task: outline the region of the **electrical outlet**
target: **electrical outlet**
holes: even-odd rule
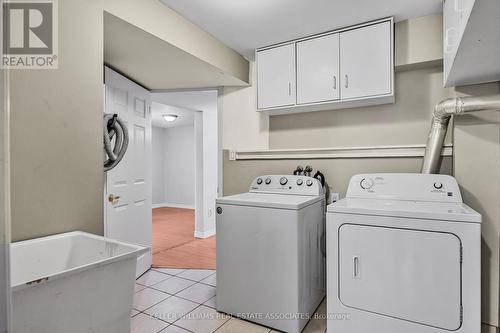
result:
[[[332,203],[340,200],[340,194],[338,193],[334,193],[332,187],[330,187],[329,198],[328,198],[329,203]]]
[[[231,161],[235,161],[236,159],[236,151],[231,150],[229,153],[229,160]]]

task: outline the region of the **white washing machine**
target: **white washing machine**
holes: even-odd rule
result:
[[[278,175],[257,177],[251,184],[249,192],[217,199],[217,216],[216,223],[217,245],[217,268],[216,309],[220,311],[285,332],[300,333],[325,295],[326,270],[325,265],[325,198],[320,182],[316,179],[304,176]]]
[[[441,333],[445,332],[480,333],[480,272],[481,216],[462,202],[461,192],[454,177],[443,175],[406,174],[366,174],[351,177],[346,198],[328,206],[327,218],[327,289],[328,333],[358,333],[362,332],[383,333]]]

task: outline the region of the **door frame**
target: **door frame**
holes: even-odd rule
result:
[[[215,104],[216,120],[217,160],[217,186],[215,198],[223,196],[223,154],[222,143],[223,133],[222,128],[223,88],[219,87],[215,88],[211,87],[209,88],[177,89],[161,90],[151,90],[151,99],[153,102],[180,107],[187,109],[192,109],[195,113],[203,114],[210,111],[204,110],[198,110],[192,107],[184,105],[175,105],[175,103],[164,101],[154,97],[162,94],[177,93],[216,92],[216,106]],[[201,221],[203,222],[203,230],[199,230],[198,227],[195,227],[194,237],[199,238],[206,238],[215,235],[215,205],[208,217],[213,217],[214,225],[209,229],[204,229],[207,225],[204,221],[208,214],[202,214],[203,212],[207,213],[205,196],[206,192],[202,189],[202,194],[197,193],[200,185],[199,181],[199,177],[196,177],[195,186],[195,226]],[[196,137],[196,114],[195,115],[195,155],[200,150]],[[197,162],[198,156],[195,156],[195,175],[199,170],[199,165]],[[202,160],[204,166],[208,159],[204,153]],[[206,132],[207,125],[203,120],[203,132]],[[203,198],[201,203],[199,199],[200,195]],[[202,178],[202,184],[205,183],[204,178]]]

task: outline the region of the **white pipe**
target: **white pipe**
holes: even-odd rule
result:
[[[448,99],[437,104],[434,111],[431,127],[427,141],[421,172],[425,174],[433,174],[438,172],[441,152],[446,134],[449,121],[452,115],[460,115],[471,112],[486,111],[500,111],[500,95],[494,95],[482,97],[471,97]]]

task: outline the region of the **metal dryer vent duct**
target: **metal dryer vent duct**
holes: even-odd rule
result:
[[[424,174],[433,174],[438,173],[441,153],[445,138],[449,121],[452,115],[460,115],[473,112],[482,111],[500,111],[500,95],[491,95],[493,96],[475,97],[471,97],[447,99],[437,104],[434,111],[432,123],[427,141],[421,172]]]

